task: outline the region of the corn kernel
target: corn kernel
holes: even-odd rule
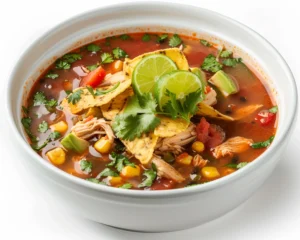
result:
[[[186,165],[190,165],[192,161],[193,157],[186,153],[184,153],[180,155],[176,158],[176,162]]]
[[[112,146],[112,142],[108,139],[105,137],[103,137],[99,139],[94,145],[94,147],[99,153],[104,154],[108,153],[110,150]]]
[[[220,174],[217,169],[218,168],[212,167],[205,167],[201,169],[202,176],[206,178],[211,179],[216,178],[220,176]]]
[[[200,153],[204,151],[205,147],[203,143],[199,141],[195,141],[192,145],[192,150],[198,153]]]
[[[92,107],[88,109],[85,115],[85,117],[93,116],[94,117],[98,117],[98,118],[102,117],[101,109],[98,107]]]
[[[68,126],[66,122],[64,121],[60,121],[56,123],[51,125],[50,127],[52,131],[56,131],[62,134],[63,134],[68,130]]]
[[[135,166],[135,167],[130,166],[126,166],[122,169],[121,173],[121,177],[122,176],[127,178],[136,177],[140,175],[140,167],[136,165]]]
[[[109,176],[107,180],[108,180],[109,184],[112,186],[117,186],[122,184],[123,182],[122,183],[122,179],[121,177],[117,177]]]
[[[192,47],[190,45],[186,45],[183,50],[184,53],[187,54],[191,53],[192,51]]]
[[[119,60],[118,60],[114,62],[112,66],[113,73],[115,73],[121,71],[123,68],[123,62]]]
[[[59,147],[56,148],[47,152],[46,155],[51,162],[56,165],[60,165],[64,163],[66,159],[66,155],[63,149]]]
[[[222,172],[221,172],[223,176],[229,175],[230,174],[236,171],[236,169],[226,167]]]

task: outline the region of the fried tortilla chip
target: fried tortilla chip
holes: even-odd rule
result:
[[[121,111],[124,107],[126,103],[127,98],[132,95],[133,95],[133,91],[132,88],[128,88],[122,93],[117,96],[117,97],[113,99],[108,103],[100,107],[102,111],[103,117],[108,120],[113,120],[117,114],[121,112]]]
[[[175,135],[184,131],[188,128],[189,124],[188,122],[183,119],[177,118],[179,119],[173,119],[165,117],[160,117],[160,124],[155,128],[154,133],[157,136],[163,138],[175,136]]]
[[[234,121],[234,118],[231,117],[221,113],[212,107],[202,102],[198,104],[198,109],[196,113],[196,115],[199,115],[212,118],[223,120],[230,121]]]
[[[74,90],[73,89],[73,93],[81,89],[82,91],[81,97],[79,101],[75,104],[69,103],[68,102],[66,98],[62,101],[61,105],[65,108],[69,108],[70,111],[74,114],[81,112],[81,111],[92,107],[96,107],[104,105],[108,103],[117,96],[122,93],[128,88],[131,86],[131,79],[126,77],[125,81],[121,82],[119,86],[113,91],[109,92],[109,93],[94,97],[88,90],[87,88],[78,88]],[[112,86],[108,88],[96,88],[100,90],[107,90],[114,87],[115,86]]]
[[[167,49],[159,50],[147,53],[140,55],[133,59],[126,59],[123,66],[123,70],[125,74],[131,78],[133,70],[134,70],[135,66],[139,63],[141,59],[147,56],[155,54],[163,54],[165,55],[175,62],[175,63],[180,70],[189,70],[189,66],[186,58],[183,52],[178,48],[169,48]]]
[[[138,159],[144,165],[149,163],[151,159],[156,145],[158,140],[158,136],[155,136],[152,132],[148,135],[144,134],[142,137],[134,139],[133,141],[123,140],[121,140],[126,147],[129,152],[134,155],[134,157]]]

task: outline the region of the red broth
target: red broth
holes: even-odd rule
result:
[[[83,57],[72,63],[70,69],[64,70],[55,69],[55,63],[40,76],[31,90],[26,106],[29,110],[25,117],[31,117],[30,132],[39,139],[37,145],[41,146],[52,132],[50,128],[44,132],[39,131],[39,125],[45,120],[49,126],[60,121],[65,121],[68,125],[68,129],[62,137],[68,134],[75,123],[80,120],[80,116],[72,114],[57,107],[50,113],[44,105],[34,106],[34,95],[38,92],[43,92],[47,99],[55,99],[59,103],[68,96],[68,92],[78,88],[81,80],[87,75],[82,68],[95,64],[100,61],[101,54],[105,52],[111,53],[114,48],[118,47],[124,50],[131,59],[141,54],[161,49],[169,48],[168,41],[157,43],[157,34],[151,33],[149,41],[142,41],[144,33],[129,34],[129,39],[118,36],[93,42],[102,49],[96,52],[89,52],[85,46],[71,52],[78,53]],[[236,109],[255,104],[263,104],[262,108],[240,120],[231,122],[206,118],[209,123],[219,125],[226,134],[226,139],[237,136],[248,138],[255,142],[264,141],[275,135],[276,129],[276,114],[268,124],[262,125],[256,118],[260,110],[267,110],[273,107],[268,89],[257,76],[243,63],[239,63],[234,67],[228,67],[224,66],[223,70],[237,81],[240,87],[239,92],[226,98],[218,94],[217,103],[214,108],[225,114],[232,115]],[[138,184],[142,182],[145,177],[143,173],[146,169],[136,158],[130,158],[131,162],[140,167],[140,173],[137,177],[115,179],[119,184],[110,184],[110,180],[105,179],[101,181],[119,188],[123,183],[130,183],[132,189],[150,189],[155,190],[179,188],[207,182],[231,174],[239,169],[235,168],[238,163],[251,162],[264,152],[266,148],[255,149],[251,148],[244,152],[216,159],[208,148],[202,153],[202,157],[208,160],[207,165],[217,169],[219,176],[212,178],[206,178],[201,171],[201,167],[196,167],[191,164],[187,165],[175,161],[172,165],[186,180],[180,183],[158,176],[151,187],[139,188]],[[57,167],[66,172],[80,178],[85,179],[95,178],[111,161],[108,154],[100,154],[92,147],[96,140],[91,138],[89,150],[81,155],[67,151],[65,162]],[[217,55],[218,51],[215,47],[202,45],[197,39],[180,35],[185,47],[184,52],[190,67],[200,67],[204,60],[210,54]],[[57,147],[61,146],[60,139],[51,141],[37,153],[48,162],[49,160],[45,153]],[[87,173],[81,169],[80,161],[83,157],[93,164],[91,172]],[[114,73],[113,63],[102,65],[107,73]],[[192,156],[196,154],[189,145],[185,147],[185,151]],[[50,71],[54,74],[58,74],[58,78],[52,79],[46,76]],[[192,120],[195,124],[199,123],[201,117],[194,116]],[[206,72],[207,79],[214,74]],[[227,164],[236,164],[231,166]]]

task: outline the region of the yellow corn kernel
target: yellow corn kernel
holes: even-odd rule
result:
[[[94,145],[94,148],[100,153],[105,154],[109,152],[112,146],[112,142],[108,139],[105,137],[100,138]]]
[[[186,165],[190,165],[192,161],[193,157],[187,154],[188,153],[184,153],[180,155],[176,158],[176,162]]]
[[[102,117],[101,109],[98,107],[92,107],[88,109],[85,115],[85,117],[93,116],[94,117],[98,117],[98,118]]]
[[[112,69],[113,71],[111,72],[115,73],[121,71],[123,68],[123,62],[119,60],[115,61],[112,65]]]
[[[221,172],[223,176],[229,175],[230,174],[236,171],[236,169],[225,167],[227,168],[223,168],[225,169]]]
[[[66,159],[66,155],[63,149],[59,147],[56,148],[47,152],[46,155],[51,162],[56,165],[60,165],[64,163]]]
[[[195,141],[192,145],[192,150],[198,153],[200,153],[204,151],[205,147],[203,143],[199,141]]]
[[[117,186],[122,184],[123,182],[121,177],[119,177],[109,176],[107,180],[108,180],[109,184],[112,186]]]
[[[205,167],[201,169],[202,176],[206,178],[211,179],[216,178],[220,176],[220,174],[217,169],[218,168],[212,167],[208,167],[210,166],[206,167]]]
[[[62,134],[63,134],[68,130],[68,126],[66,122],[64,121],[60,121],[56,123],[51,125],[50,127],[52,131],[56,131]]]
[[[125,166],[122,170],[121,172],[121,176],[128,178],[140,176],[140,167],[136,165],[134,166],[136,167],[129,166]]]
[[[190,45],[186,45],[183,50],[184,53],[187,54],[191,53],[192,51],[192,47]]]

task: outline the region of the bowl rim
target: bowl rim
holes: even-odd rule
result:
[[[280,136],[276,137],[270,147],[262,154],[258,157],[246,167],[229,175],[213,181],[187,188],[183,188],[168,190],[146,191],[116,188],[104,186],[90,182],[74,176],[63,171],[46,161],[40,156],[34,152],[26,140],[22,135],[15,124],[12,112],[12,105],[10,98],[9,89],[13,87],[12,84],[14,76],[18,69],[14,67],[6,84],[5,92],[6,108],[9,123],[13,131],[13,135],[17,138],[18,142],[34,160],[48,171],[52,171],[63,179],[80,186],[88,189],[124,197],[152,198],[167,197],[174,197],[184,195],[189,195],[213,190],[238,179],[266,163],[266,161],[276,149],[281,141],[288,135],[292,128],[296,119],[298,99],[296,82],[288,65],[282,56],[274,46],[257,32],[245,25],[231,18],[216,12],[196,6],[180,3],[174,3],[159,1],[155,1],[151,2],[132,2],[117,4],[101,7],[91,10],[85,11],[65,20],[59,24],[56,25],[44,33],[32,42],[20,56],[18,56],[18,60],[15,66],[17,66],[36,44],[48,35],[54,33],[59,28],[72,23],[72,21],[87,15],[103,11],[109,11],[116,8],[126,8],[142,6],[157,7],[159,8],[164,7],[183,8],[187,10],[193,8],[225,20],[231,24],[243,29],[243,30],[256,37],[257,40],[269,47],[268,51],[271,51],[277,58],[277,64],[282,68],[291,84],[293,85],[290,93],[294,99],[292,108],[293,112],[286,120],[288,126]]]

